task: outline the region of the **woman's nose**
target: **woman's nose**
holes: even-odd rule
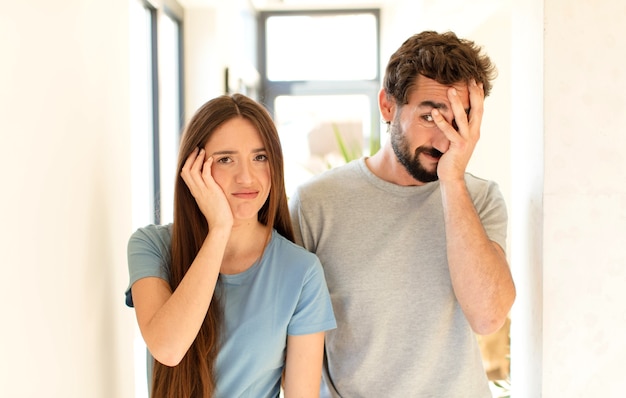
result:
[[[246,162],[242,162],[239,166],[237,170],[236,178],[236,182],[239,183],[245,184],[250,182],[252,178],[251,179],[251,174],[250,165]]]

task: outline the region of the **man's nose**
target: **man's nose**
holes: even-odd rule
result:
[[[449,149],[450,141],[445,135],[442,130],[437,127],[434,130],[434,135],[432,138],[432,147],[438,150],[443,153],[444,153]]]

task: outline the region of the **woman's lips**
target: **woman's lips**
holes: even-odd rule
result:
[[[240,199],[255,199],[258,195],[259,194],[258,191],[254,191],[252,192],[241,192],[233,193],[233,196]]]

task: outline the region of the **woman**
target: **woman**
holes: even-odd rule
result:
[[[319,392],[325,330],[335,328],[335,322],[322,268],[316,256],[294,244],[284,184],[282,149],[275,126],[266,110],[256,102],[240,94],[212,99],[200,108],[189,123],[183,135],[179,153],[178,169],[180,174],[175,183],[174,223],[166,226],[150,226],[137,230],[129,240],[128,253],[130,284],[126,294],[128,306],[134,306],[139,327],[153,361],[151,398],[216,397],[278,397],[282,381],[285,396],[318,397]]]

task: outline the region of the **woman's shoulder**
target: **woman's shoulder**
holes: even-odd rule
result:
[[[157,277],[169,281],[169,273],[171,237],[171,225],[149,225],[137,229],[131,236],[129,240],[127,249],[128,265],[130,279],[128,287],[126,291],[126,304],[132,307],[133,303],[130,291],[133,284],[138,280],[147,277]]]
[[[273,233],[271,243],[273,254],[281,258],[281,260],[288,264],[297,264],[303,267],[313,268],[319,266],[319,260],[316,254],[311,252],[281,235],[281,234],[274,230]]]
[[[131,235],[131,239],[148,239],[155,240],[155,239],[171,241],[171,232],[172,224],[160,225],[154,224],[150,224],[143,227],[136,229],[134,233]]]
[[[137,229],[131,236],[128,243],[129,249],[142,250],[156,250],[166,257],[169,255],[169,249],[171,246],[171,224],[161,225],[151,224]]]
[[[271,243],[279,246],[283,250],[291,253],[295,255],[300,255],[306,257],[316,257],[316,255],[303,247],[286,238],[277,231],[273,229]]]
[[[324,283],[324,273],[322,265],[317,255],[298,245],[274,231],[273,236],[265,256],[264,271],[271,275],[271,279],[292,287],[308,285],[319,285]]]

